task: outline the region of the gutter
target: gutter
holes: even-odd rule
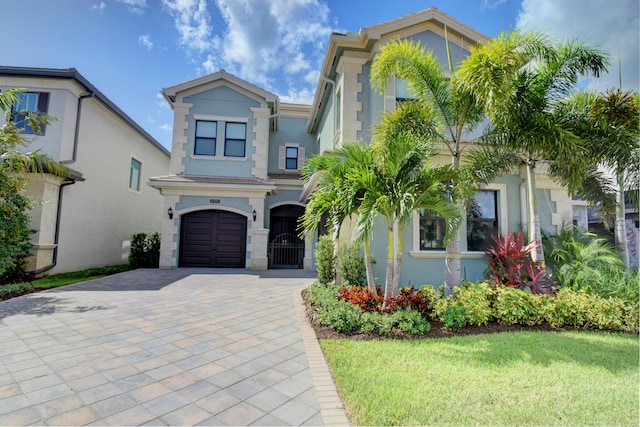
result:
[[[95,95],[93,91],[89,91],[89,93],[85,95],[81,95],[78,99],[76,117],[76,118],[73,147],[72,158],[68,160],[64,160],[59,163],[66,164],[75,163],[77,156],[80,126],[80,122],[82,107],[82,100],[89,98],[93,98]]]

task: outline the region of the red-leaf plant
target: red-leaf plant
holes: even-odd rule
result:
[[[552,281],[543,268],[532,261],[531,253],[538,245],[534,242],[525,245],[523,233],[510,232],[507,236],[503,236],[499,233],[493,237],[495,245],[488,248],[487,253],[489,259],[488,266],[490,273],[490,278],[494,287],[502,286],[517,287],[523,289],[528,289],[535,294],[546,294],[554,296],[552,289]]]
[[[362,286],[343,286],[338,292],[338,298],[349,302],[360,307],[362,311],[369,312],[377,311],[383,312],[384,293],[382,289],[381,285],[377,285],[377,291],[375,296],[369,288]],[[419,312],[424,315],[430,310],[430,303],[420,291],[411,286],[402,288],[397,296],[391,296],[384,312],[389,313],[395,312],[398,308],[410,308]]]

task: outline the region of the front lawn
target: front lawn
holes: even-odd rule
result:
[[[74,272],[64,273],[48,276],[28,282],[20,283],[0,284],[0,300],[4,300],[12,298],[28,293],[36,292],[44,290],[98,278],[126,271],[131,269],[127,263],[123,265],[111,266],[90,269]]]
[[[352,423],[358,425],[638,425],[640,399],[639,344],[637,335],[600,332],[511,332],[435,339],[370,341],[338,340],[320,340]]]

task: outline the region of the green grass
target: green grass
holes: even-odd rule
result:
[[[518,332],[408,341],[393,340],[381,341],[323,340],[321,344],[352,423],[358,425],[588,425],[638,425],[640,399],[639,344],[637,335],[591,332]]]
[[[71,272],[48,276],[29,282],[0,285],[0,300],[4,300],[28,293],[35,292],[43,290],[67,285],[110,275],[129,270],[129,267],[126,263],[125,265],[111,266],[91,269],[75,272]]]

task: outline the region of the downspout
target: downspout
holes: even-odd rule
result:
[[[75,184],[76,180],[69,180],[63,181],[60,185],[58,193],[58,202],[55,227],[53,255],[52,258],[52,263],[46,266],[40,268],[36,270],[28,271],[25,273],[32,275],[37,275],[45,272],[53,268],[57,265],[58,245],[59,241],[60,223],[62,208],[63,189],[65,186]]]
[[[77,155],[79,136],[80,127],[80,123],[82,108],[82,101],[87,98],[91,98],[94,97],[94,92],[90,92],[85,95],[81,95],[78,99],[76,117],[74,137],[73,146],[72,158],[68,160],[61,161],[62,164],[66,164],[75,163]]]
[[[328,78],[323,75],[321,75],[321,80],[328,84],[331,84],[332,88],[331,95],[332,100],[336,99],[335,98],[335,81]],[[335,134],[337,130],[336,127],[336,123],[335,116],[333,122],[333,127],[332,138],[336,139],[335,138]],[[335,107],[334,105],[334,109],[335,111]]]

